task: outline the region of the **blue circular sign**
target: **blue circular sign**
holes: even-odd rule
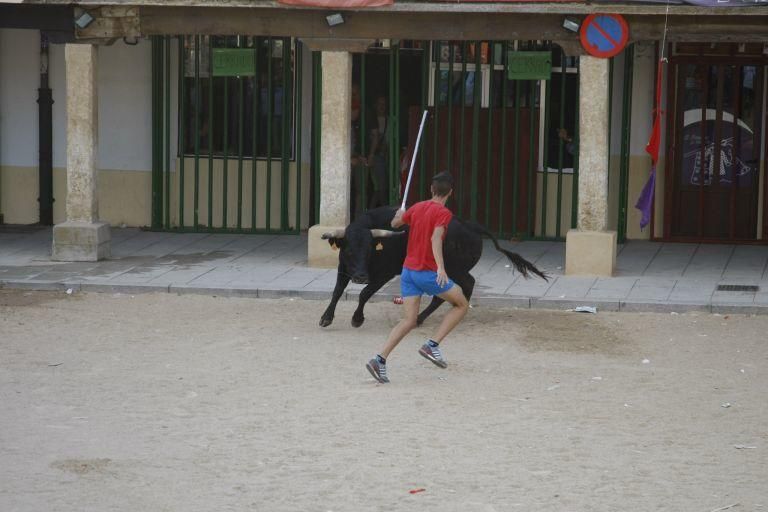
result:
[[[629,31],[628,26],[625,20],[621,15],[615,14],[590,14],[585,19],[580,28],[580,37],[582,45],[589,54],[598,57],[611,57],[621,52],[625,47],[629,38]]]

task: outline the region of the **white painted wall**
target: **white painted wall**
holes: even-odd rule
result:
[[[149,40],[141,40],[137,46],[131,46],[119,41],[111,46],[99,47],[98,76],[99,98],[99,154],[98,167],[102,169],[151,171],[152,166],[151,44]]]
[[[151,170],[151,58],[149,41],[143,40],[136,46],[129,46],[120,41],[111,46],[99,48],[98,75],[99,101],[99,151],[98,168],[105,170]],[[38,164],[38,125],[37,92],[39,85],[39,32],[32,30],[2,29],[0,33],[0,165],[36,168]],[[66,167],[66,75],[63,45],[52,45],[49,52],[49,82],[53,92],[53,163],[54,167]]]
[[[30,30],[2,29],[0,33],[0,164],[11,166],[37,166],[38,139],[37,89],[39,85],[39,32]]]

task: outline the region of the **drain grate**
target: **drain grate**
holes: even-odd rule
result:
[[[759,291],[759,287],[755,285],[730,285],[726,284],[717,286],[717,291],[742,292],[755,292]]]

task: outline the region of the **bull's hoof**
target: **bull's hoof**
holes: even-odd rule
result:
[[[358,318],[358,317],[353,316],[352,320],[351,321],[351,325],[356,328],[358,328],[363,325],[364,321],[365,321],[365,317],[362,316]]]
[[[332,324],[333,318],[330,318],[322,317],[319,323],[320,326],[322,327],[326,327]]]

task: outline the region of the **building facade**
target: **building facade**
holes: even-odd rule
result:
[[[400,2],[390,6],[340,11],[343,23],[331,26],[325,16],[338,12],[259,1],[183,2],[110,2],[0,4],[0,216],[8,224],[54,223],[54,257],[66,259],[107,255],[109,226],[143,226],[162,230],[296,233],[310,228],[309,262],[328,265],[336,257],[315,240],[319,231],[344,225],[365,207],[398,203],[423,111],[428,113],[408,202],[426,198],[429,175],[448,168],[458,182],[452,209],[462,217],[475,219],[507,239],[566,240],[568,273],[611,274],[616,244],[631,239],[763,244],[768,238],[765,167],[767,106],[768,6],[761,4],[712,8],[681,4],[481,3]],[[628,21],[629,45],[613,58],[598,58],[585,53],[577,34],[562,27],[566,19],[580,23],[591,13],[618,13]],[[633,207],[649,180],[652,161],[645,148],[652,131],[657,92],[662,100],[661,142],[649,225],[640,229],[641,211]],[[549,67],[545,77],[514,72],[515,65],[544,56]],[[81,251],[77,240],[90,240]]]

